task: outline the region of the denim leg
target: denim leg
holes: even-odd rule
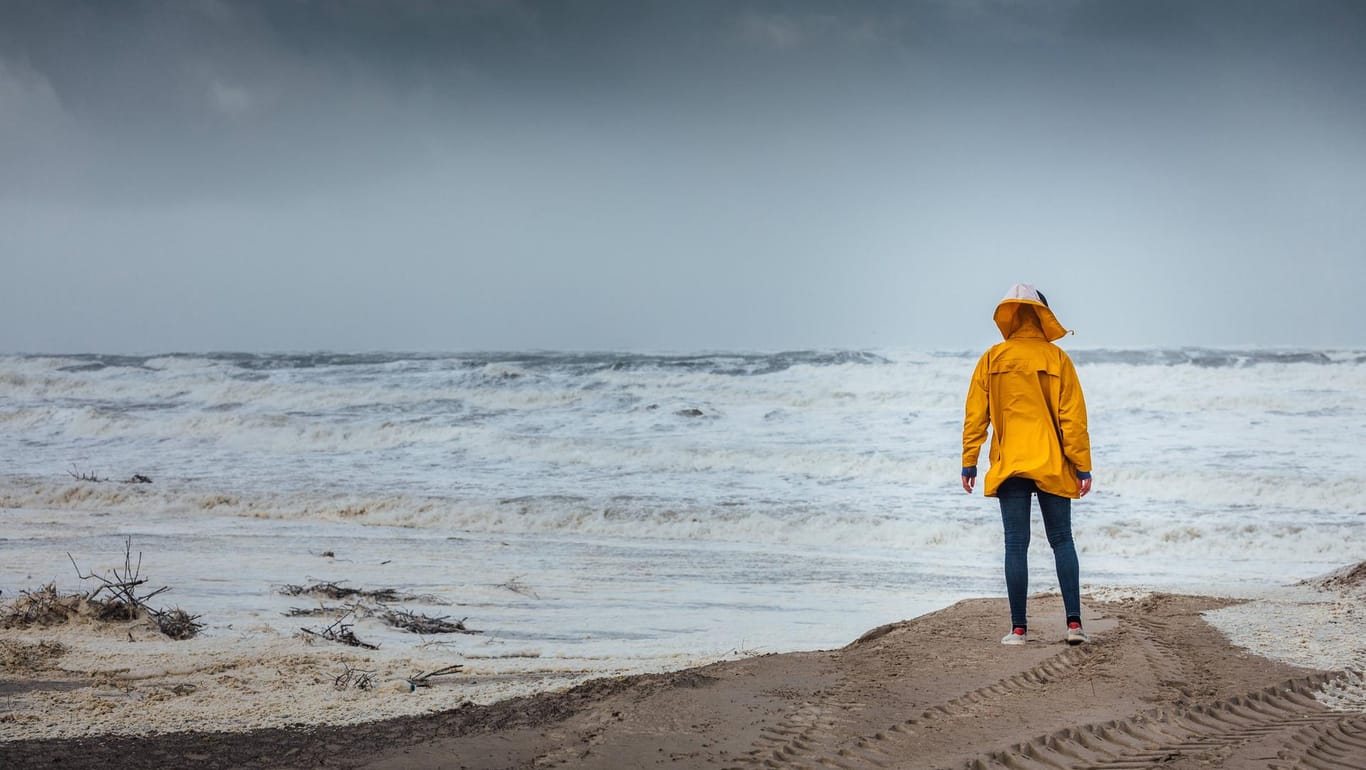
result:
[[[1005,548],[1004,568],[1010,609],[1012,626],[1027,626],[1027,611],[1026,604],[1028,577],[1028,548],[1030,541],[1030,519],[1031,497],[1027,489],[1021,494],[1013,489],[1002,489],[998,494],[1004,530]]]
[[[1063,598],[1066,615],[1080,617],[1079,582],[1079,565],[1070,525],[1070,499],[1039,491],[1038,497],[1048,539],[1053,551],[1060,590]]]

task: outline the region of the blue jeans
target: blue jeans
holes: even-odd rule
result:
[[[1028,548],[1030,541],[1031,495],[1037,494],[1048,540],[1053,551],[1058,580],[1067,617],[1080,617],[1079,580],[1079,567],[1070,524],[1070,499],[1038,490],[1033,480],[1013,476],[1001,483],[997,493],[1002,515],[1005,541],[1005,558],[1004,563],[1012,626],[1027,626],[1026,602],[1028,578]]]

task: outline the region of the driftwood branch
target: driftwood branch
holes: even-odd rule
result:
[[[356,637],[353,631],[353,625],[343,622],[353,613],[349,611],[321,631],[304,627],[300,627],[303,632],[329,641],[333,641],[353,646],[374,650],[379,649],[379,645],[365,642]]]
[[[131,553],[131,537],[125,539],[125,558],[123,567],[113,569],[108,577],[94,573],[84,574],[68,551],[67,555],[81,581],[95,580],[100,584],[84,598],[96,608],[99,620],[134,620],[146,616],[152,619],[163,634],[178,640],[193,638],[203,628],[203,624],[197,622],[201,615],[191,615],[178,607],[171,609],[152,609],[148,604],[149,600],[169,590],[170,586],[163,586],[143,595],[138,595],[138,587],[147,583],[148,579],[141,576],[142,553],[140,551],[135,563]],[[97,597],[104,591],[110,598],[101,600]]]
[[[503,583],[497,584],[494,587],[506,589],[515,593],[536,599],[540,599],[539,595],[527,585],[520,580],[521,576],[516,576]]]
[[[434,634],[455,633],[478,634],[482,631],[469,629],[464,625],[466,618],[455,621],[448,620],[449,616],[442,616],[436,617],[415,613],[411,611],[399,609],[400,610],[386,610],[380,614],[380,618],[387,624],[393,627],[419,634]]]
[[[150,614],[145,601],[169,589],[165,586],[139,598],[137,588],[149,581],[140,575],[142,556],[140,551],[135,565],[131,555],[131,537],[125,540],[125,561],[122,569],[115,568],[108,577],[94,573],[82,574],[79,567],[69,552],[67,554],[80,581],[95,580],[101,584],[87,596],[92,599],[107,591],[111,598],[105,602],[105,611],[101,613],[109,620],[121,613],[127,621],[135,619],[145,612]]]
[[[463,666],[460,664],[456,664],[408,677],[407,680],[414,688],[419,687],[431,687],[430,678],[458,673]]]

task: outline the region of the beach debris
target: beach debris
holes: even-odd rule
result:
[[[141,575],[142,552],[139,552],[135,565],[131,555],[131,537],[125,539],[125,557],[123,569],[114,568],[107,577],[93,573],[83,575],[74,558],[66,553],[81,580],[98,580],[101,585],[85,596],[86,602],[96,608],[96,617],[102,621],[135,620],[146,617],[151,619],[163,635],[176,640],[187,640],[197,635],[204,625],[198,622],[200,615],[192,615],[177,607],[170,609],[153,609],[146,603],[150,599],[169,590],[169,585],[157,588],[142,596],[137,595],[138,587],[149,581]],[[100,592],[108,592],[109,599],[99,599]]]
[[[310,608],[291,607],[287,612],[283,613],[286,617],[302,617],[335,616],[337,613],[347,611],[346,607],[324,605],[320,604],[319,606]],[[360,605],[352,605],[351,612],[360,607]]]
[[[343,586],[338,582],[330,581],[321,581],[306,585],[286,584],[278,589],[279,593],[289,596],[310,596],[333,599],[359,598],[372,600],[380,603],[416,600],[420,597],[400,594],[396,589],[386,588],[371,590],[360,589]]]
[[[152,617],[161,632],[168,637],[175,640],[184,640],[192,638],[203,628],[203,624],[197,622],[201,615],[191,615],[180,608],[176,607],[170,610],[156,610],[151,612]]]
[[[464,625],[466,618],[462,618],[457,621],[450,621],[448,616],[435,617],[406,610],[389,610],[385,609],[379,616],[385,623],[393,627],[419,634],[439,634],[452,633],[479,634],[483,631],[469,629]]]
[[[369,610],[369,614],[374,615],[374,608],[366,607],[361,600],[373,602],[380,605],[401,602],[418,602],[427,604],[444,605],[450,603],[437,596],[426,594],[414,594],[402,593],[393,588],[367,589],[355,588],[342,585],[345,581],[319,581],[307,585],[287,584],[280,586],[276,589],[277,593],[288,596],[307,596],[322,599],[351,599],[353,608],[363,608]]]
[[[463,664],[455,664],[428,672],[417,674],[405,680],[414,688],[431,686],[430,680],[435,677],[449,675],[457,673],[463,668]]]
[[[77,466],[73,464],[67,473],[78,481],[99,482],[103,482],[108,481],[108,478],[102,478],[92,471],[80,471]]]
[[[431,648],[457,648],[461,643],[451,639],[439,637],[432,637],[430,638],[425,638],[417,644],[417,647],[424,649]]]
[[[74,463],[68,471],[68,475],[79,481],[83,481],[100,483],[110,481],[110,477],[99,477],[94,471],[81,471]],[[152,480],[149,476],[139,473],[135,473],[130,477],[119,482],[125,484],[151,484]]]
[[[334,678],[334,688],[343,691],[350,689],[369,690],[373,688],[375,671],[365,671],[352,668],[343,662],[343,672]]]
[[[141,594],[141,589],[148,581],[141,573],[142,553],[134,563],[131,553],[131,538],[126,538],[124,566],[110,571],[109,575],[83,574],[71,553],[66,553],[81,581],[95,580],[100,584],[91,592],[61,593],[52,582],[33,591],[20,591],[20,597],[0,607],[0,627],[50,626],[63,624],[77,617],[88,617],[101,622],[116,622],[150,620],[164,636],[178,640],[193,638],[204,626],[198,622],[199,615],[191,615],[178,607],[170,609],[152,609],[147,601],[171,588],[166,586]]]
[[[54,583],[49,583],[33,591],[21,590],[20,596],[6,604],[0,616],[0,627],[13,628],[24,628],[32,626],[46,626],[59,625],[80,614],[86,597],[78,593],[66,594],[59,593]]]
[[[353,631],[353,625],[343,622],[354,613],[348,612],[322,630],[301,627],[301,632],[327,640],[367,649],[375,650],[379,649],[379,645],[365,642],[356,637]]]
[[[125,561],[122,569],[114,568],[107,577],[95,573],[83,574],[71,553],[66,553],[81,581],[95,580],[102,584],[87,595],[87,600],[94,604],[102,592],[110,596],[100,602],[97,617],[101,620],[134,620],[152,612],[145,603],[150,599],[168,590],[166,585],[142,596],[137,595],[138,588],[149,581],[140,575],[142,556],[140,551],[135,565],[131,555],[131,538],[125,538]]]
[[[496,584],[494,587],[506,589],[515,593],[537,599],[542,598],[533,590],[521,581],[521,576],[515,576],[504,583]]]

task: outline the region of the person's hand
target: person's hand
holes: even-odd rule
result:
[[[1093,478],[1086,478],[1084,479],[1079,479],[1079,496],[1084,497],[1091,491]]]
[[[961,477],[962,481],[962,485],[965,492],[970,494],[974,491],[976,476],[967,476],[965,475]],[[1088,488],[1089,490],[1089,483]]]

